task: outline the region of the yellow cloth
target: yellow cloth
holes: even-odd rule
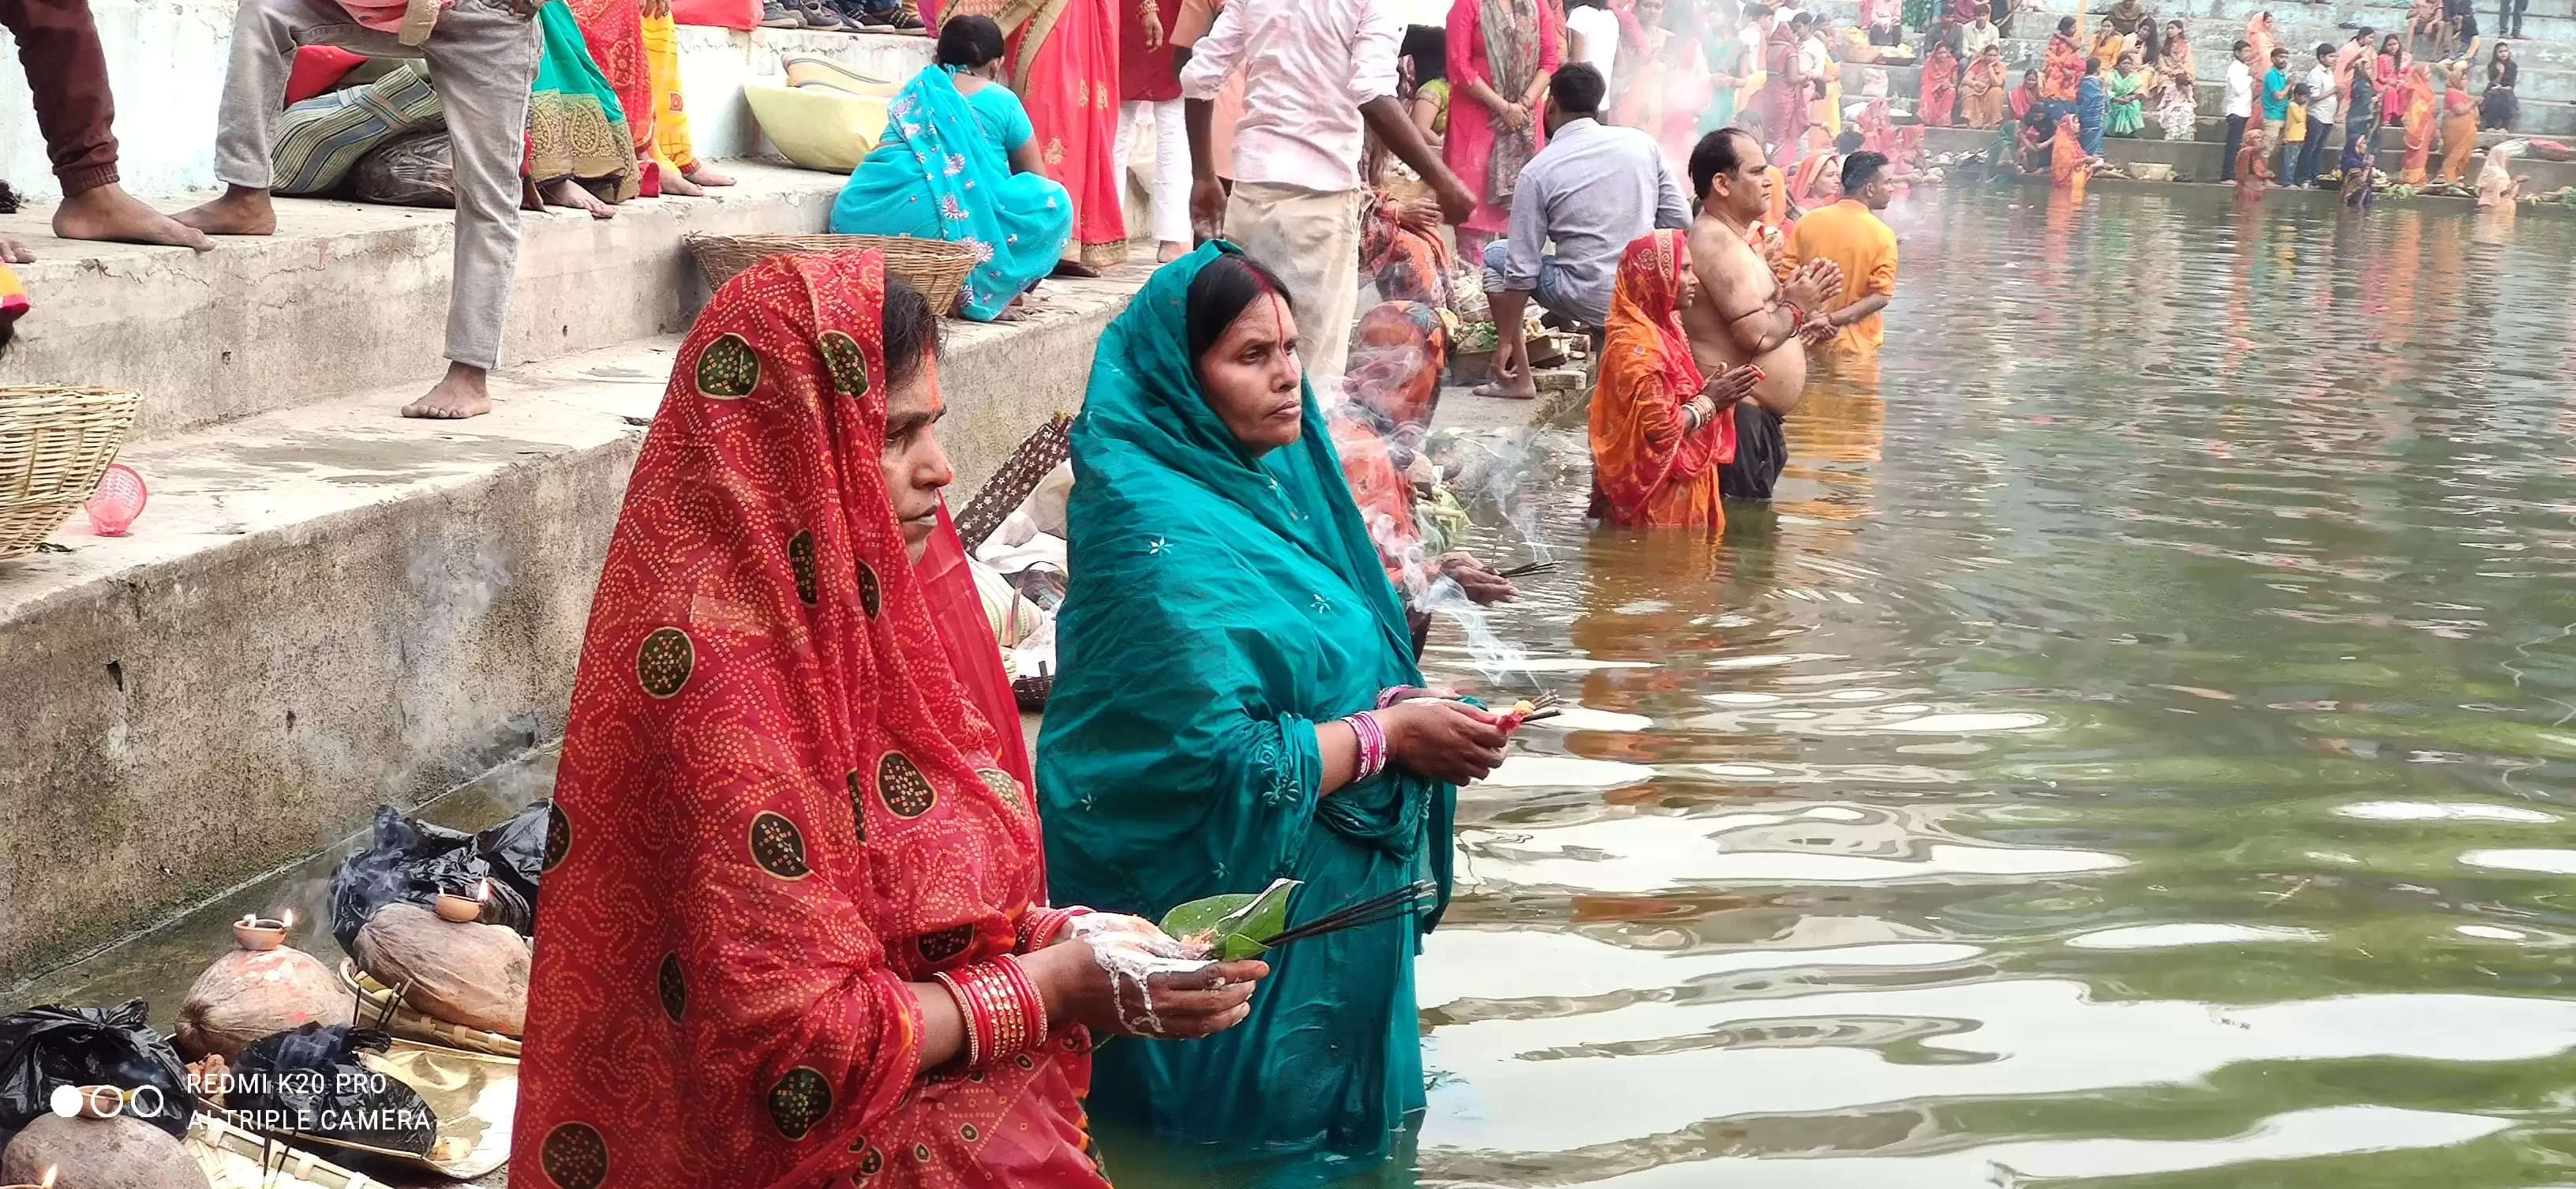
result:
[[[676,44],[676,24],[670,15],[642,17],[642,32],[653,112],[649,113],[652,124],[655,155],[666,167],[683,173],[697,166],[682,94]],[[636,121],[635,113],[629,113],[630,122]]]
[[[2282,139],[2285,143],[2302,143],[2306,140],[2308,119],[2306,105],[2294,101],[2288,105],[2284,123]]]
[[[1847,199],[1801,218],[1791,235],[1786,255],[1795,267],[1815,258],[1829,259],[1841,267],[1845,278],[1840,293],[1828,304],[1827,312],[1843,308],[1870,294],[1894,295],[1898,268],[1898,245],[1893,231],[1862,203]],[[1837,355],[1875,355],[1883,343],[1883,315],[1875,313],[1843,329],[1831,346]]]

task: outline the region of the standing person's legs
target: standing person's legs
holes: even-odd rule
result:
[[[452,364],[449,377],[403,411],[405,415],[437,418],[470,417],[490,410],[481,373],[498,365],[503,322],[508,308],[521,239],[519,198],[529,94],[542,48],[538,29],[504,0],[459,0],[424,47],[433,84],[440,96],[453,148],[453,181],[457,204],[454,258],[446,353]]]
[[[118,145],[113,133],[114,106],[103,50],[86,0],[0,0],[0,21],[16,39],[49,158],[65,198],[51,220],[55,233],[63,238],[133,242],[211,249],[210,239],[131,198],[118,183]]]
[[[1192,177],[1182,99],[1153,102],[1152,115],[1155,132],[1155,167],[1156,171],[1154,233],[1159,244],[1158,259],[1164,263],[1177,259],[1191,248],[1188,207]]]
[[[1238,183],[1229,199],[1223,224],[1227,237],[1276,272],[1296,305],[1300,352],[1307,374],[1319,391],[1337,383],[1345,369],[1348,344],[1357,301],[1360,191],[1320,192],[1269,183]]]
[[[2221,183],[2235,181],[2236,160],[2241,149],[2248,118],[2243,116],[2229,115],[2226,119],[2226,129],[2222,161]]]

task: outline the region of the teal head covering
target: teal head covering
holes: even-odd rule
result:
[[[1349,492],[1311,389],[1306,390],[1299,441],[1253,456],[1206,403],[1188,347],[1187,296],[1200,271],[1237,247],[1217,242],[1160,269],[1100,341],[1084,410],[1070,434],[1076,482],[1067,510],[1070,587],[1058,621],[1059,672],[1048,707],[1037,767],[1054,901],[1157,917],[1178,903],[1219,893],[1257,891],[1279,876],[1306,882],[1292,915],[1302,920],[1425,877],[1447,897],[1455,790],[1396,769],[1321,797],[1316,724],[1374,707],[1381,689],[1419,683],[1402,609]],[[1316,937],[1278,951],[1247,1023],[1206,1042],[1118,1041],[1098,1054],[1094,1112],[1232,1157],[1273,1160],[1259,1185],[1313,1184],[1383,1158],[1405,1114],[1424,1104],[1410,960],[1437,913]]]

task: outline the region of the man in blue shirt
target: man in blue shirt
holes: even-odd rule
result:
[[[1655,228],[1688,228],[1691,218],[1687,202],[1656,141],[1641,129],[1603,125],[1600,113],[1607,89],[1599,72],[1588,64],[1574,62],[1558,70],[1551,80],[1546,114],[1547,144],[1523,169],[1513,195],[1507,236],[1489,243],[1484,254],[1486,285],[1498,332],[1492,381],[1476,391],[1481,395],[1527,400],[1536,396],[1522,329],[1525,308],[1533,297],[1544,309],[1594,328],[1605,325],[1618,266],[1627,245]]]

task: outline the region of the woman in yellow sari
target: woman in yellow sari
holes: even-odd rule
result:
[[[2478,102],[2466,89],[2467,63],[2454,62],[2448,69],[2442,101],[2440,122],[2444,162],[2439,178],[2445,183],[2462,184],[2467,180],[2466,171],[2475,153],[2478,130]]]
[[[1629,244],[1616,277],[1597,387],[1591,405],[1588,435],[1594,459],[1593,516],[1606,526],[1686,528],[1717,536],[1725,527],[1719,472],[1735,456],[1736,420],[1733,406],[1748,394],[1759,372],[1750,366],[1732,369],[1712,384],[1704,381],[1681,327],[1679,311],[1696,299],[1699,291],[1682,230],[1659,229]]]

